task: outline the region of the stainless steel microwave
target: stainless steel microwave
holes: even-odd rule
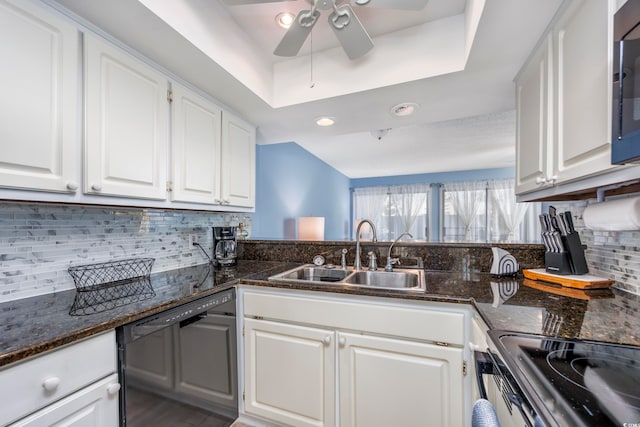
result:
[[[613,55],[613,72],[612,139],[611,160],[613,164],[640,163],[640,0],[629,0],[614,14]]]

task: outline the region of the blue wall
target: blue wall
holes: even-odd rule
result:
[[[296,239],[296,218],[302,216],[325,216],[325,240],[344,240],[348,238],[350,218],[350,182],[348,178],[295,143],[294,142],[268,145],[258,145],[256,149],[256,208],[252,224],[252,239]]]

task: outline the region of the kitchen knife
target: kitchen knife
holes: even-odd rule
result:
[[[545,235],[547,236],[547,240],[551,249],[550,252],[559,252],[560,248],[556,244],[555,240],[552,235],[553,229],[551,222],[551,218],[549,214],[543,212],[542,216],[545,224],[544,226],[545,230]]]
[[[556,208],[552,206],[549,206],[549,216],[552,229],[552,231],[560,231],[559,224],[558,226],[557,212]]]
[[[568,229],[565,218],[564,213],[560,213],[557,218],[557,223],[560,230],[560,232],[562,236],[566,236],[568,233]]]
[[[565,214],[565,222],[566,220],[568,234],[575,232],[575,228],[573,222],[571,211],[566,211]]]
[[[548,235],[548,230],[546,221],[544,217],[544,213],[539,215],[539,219],[541,226],[541,235],[543,242],[545,246],[546,252],[551,252],[554,250],[553,249],[549,242]]]
[[[558,230],[551,232],[553,240],[558,252],[565,252],[564,244],[563,244],[560,233]]]

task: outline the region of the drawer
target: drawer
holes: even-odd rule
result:
[[[0,371],[0,400],[3,408],[0,412],[0,425],[4,425],[27,415],[64,397],[98,380],[116,372],[117,362],[115,332],[111,331],[14,364],[8,365]]]
[[[244,316],[255,316],[267,319],[286,321],[332,328],[366,332],[427,341],[437,341],[457,345],[464,345],[465,315],[463,311],[456,311],[430,305],[423,308],[412,305],[403,306],[398,302],[386,304],[332,299],[323,300],[290,295],[276,295],[249,291],[244,293]]]

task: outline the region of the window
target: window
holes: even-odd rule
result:
[[[443,188],[443,241],[510,242],[538,242],[540,233],[538,217],[541,211],[541,203],[516,203],[513,179],[512,180],[492,181],[469,182],[445,184]]]
[[[429,236],[428,227],[429,185],[421,184],[410,185],[358,188],[354,189],[353,197],[354,225],[353,232],[355,237],[357,226],[362,219],[368,219],[372,221],[376,228],[378,240],[383,241],[393,241],[404,232],[408,232],[413,236],[413,240],[427,241]],[[369,229],[366,225],[361,228],[361,238],[366,239],[371,238]]]

